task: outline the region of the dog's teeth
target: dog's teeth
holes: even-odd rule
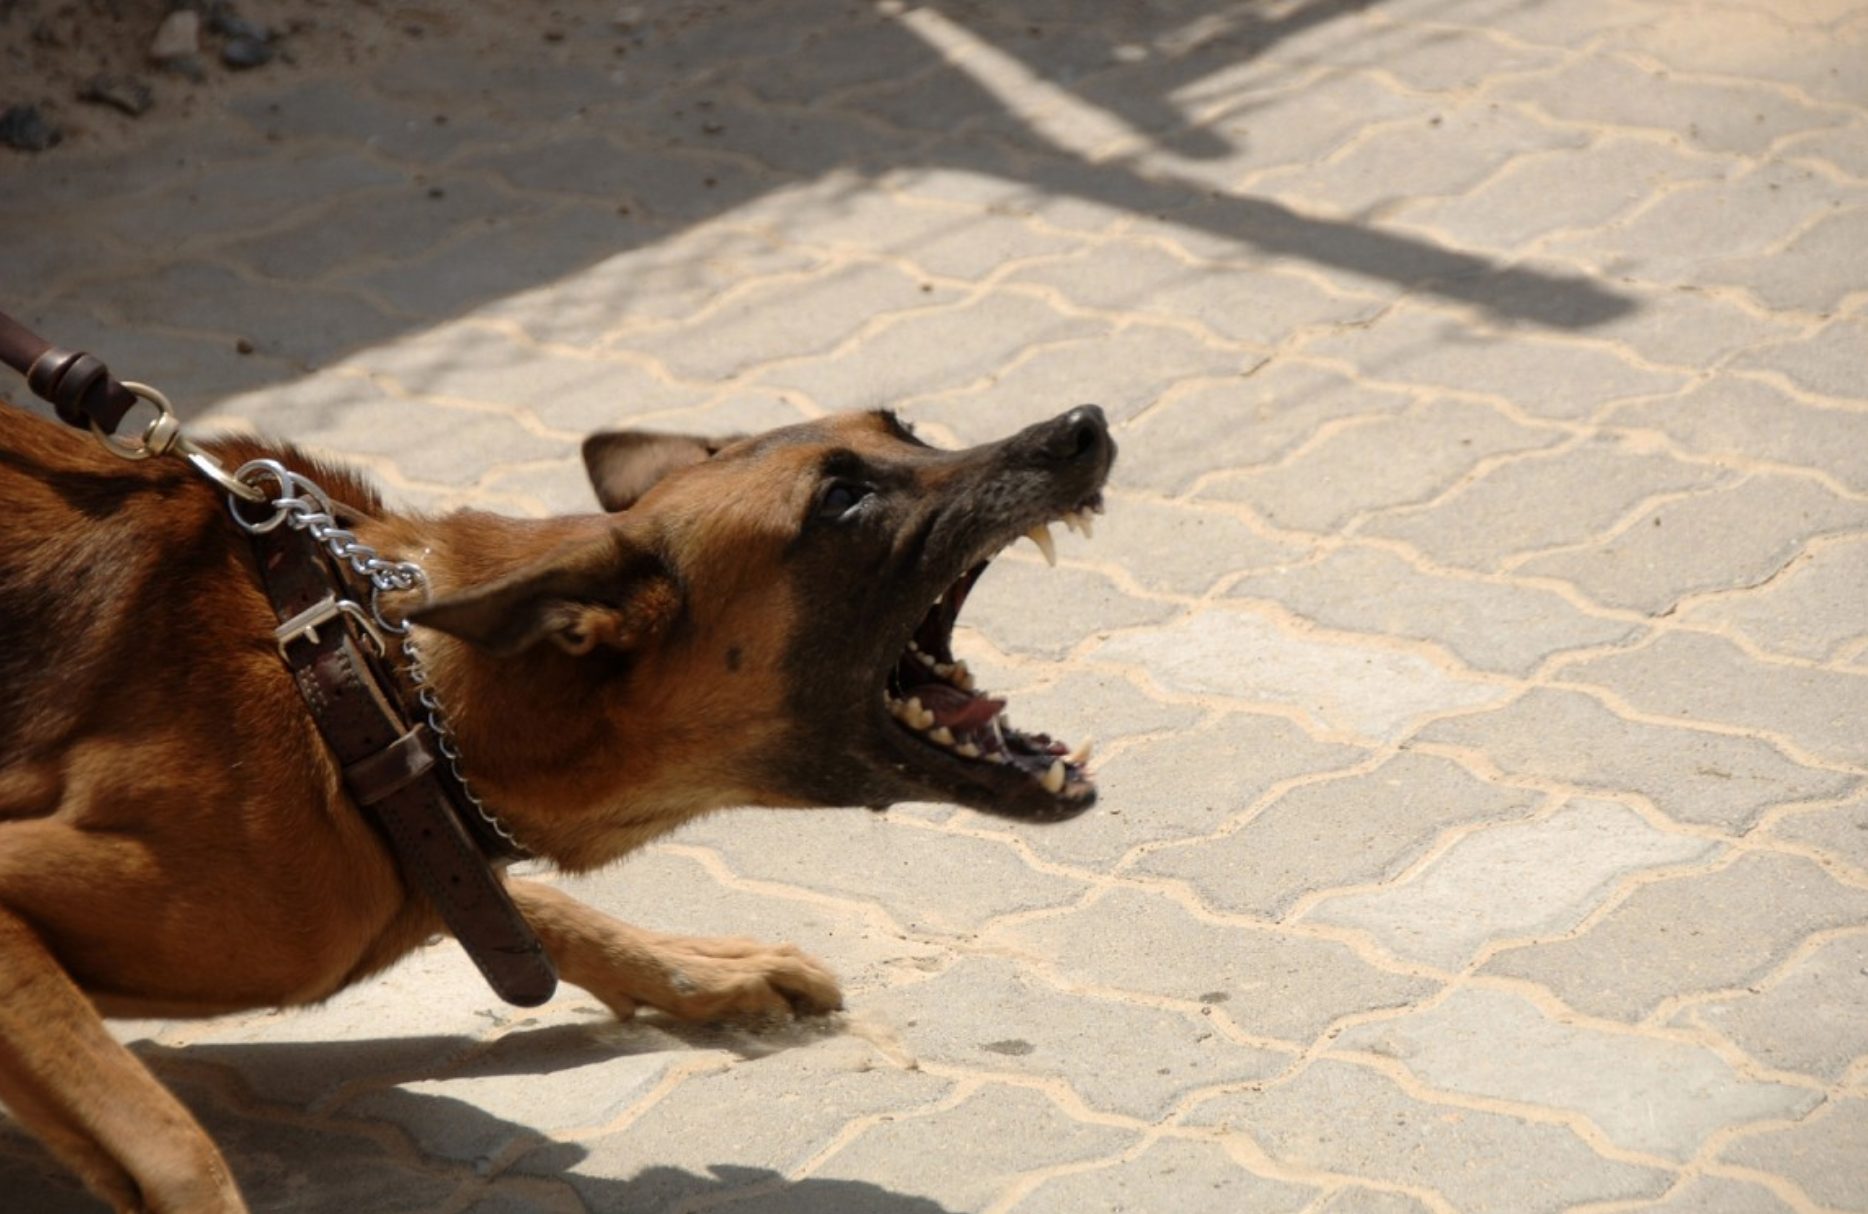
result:
[[[1057,562],[1055,544],[1049,530],[1048,524],[1040,523],[1031,528],[1026,534],[1042,552],[1049,566],[1055,567]]]
[[[1093,740],[1087,739],[1065,758],[1070,765],[1081,766],[1090,759],[1093,749]]]
[[[962,690],[970,692],[975,689],[975,681],[963,659],[955,662],[951,669],[950,680]]]
[[[1043,787],[1054,795],[1062,792],[1066,778],[1066,766],[1062,758],[1054,761],[1041,780]]]
[[[938,669],[938,664],[935,658],[931,655],[921,651],[917,650],[914,656],[925,666],[932,668]]]
[[[1086,540],[1093,539],[1093,516],[1089,509],[1085,508],[1078,512],[1078,520],[1082,534]]]
[[[953,746],[955,737],[947,727],[941,726],[927,732],[928,739],[942,746]]]
[[[963,742],[954,748],[957,754],[970,759],[978,759],[982,752],[978,746],[970,742]]]

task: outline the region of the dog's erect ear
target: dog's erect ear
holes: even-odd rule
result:
[[[520,654],[545,640],[572,654],[584,654],[601,647],[624,651],[637,648],[672,621],[680,609],[680,592],[666,564],[621,535],[613,535],[553,556],[516,574],[433,601],[408,614],[409,621],[453,635],[499,656]]]
[[[582,448],[584,461],[598,499],[608,512],[625,511],[667,474],[711,457],[742,436],[712,438],[641,431],[596,433],[585,440]]]

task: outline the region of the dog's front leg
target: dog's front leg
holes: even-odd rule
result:
[[[620,1017],[627,1018],[642,1004],[692,1022],[828,1012],[843,1006],[836,978],[820,963],[789,944],[771,945],[745,939],[672,936],[646,931],[603,915],[548,885],[517,879],[508,882],[513,898],[542,941],[565,980],[596,995]]]
[[[111,1037],[97,1011],[26,921],[0,906],[0,1101],[116,1210],[166,1214],[243,1214],[247,1209],[218,1150],[180,1102],[121,1044]]]

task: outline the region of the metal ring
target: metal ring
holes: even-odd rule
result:
[[[122,386],[139,399],[152,405],[157,415],[151,420],[138,440],[131,442],[106,433],[92,420],[89,427],[105,450],[125,460],[138,461],[165,454],[173,448],[180,435],[180,422],[170,401],[157,389],[141,383],[124,381]]]
[[[274,511],[272,517],[256,523],[246,518],[236,509],[230,509],[237,525],[250,534],[258,535],[272,531],[285,521],[289,513],[288,504],[297,501],[291,494],[291,473],[279,461],[268,459],[255,459],[244,464],[232,474],[234,480],[250,487],[260,496],[246,500],[269,501]],[[272,499],[261,486],[264,477],[272,477],[279,485],[279,497]]]

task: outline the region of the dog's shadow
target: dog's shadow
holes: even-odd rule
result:
[[[574,1073],[609,1062],[639,1060],[643,1074],[664,1072],[658,1055],[680,1061],[691,1051],[726,1050],[745,1062],[770,1057],[836,1031],[828,1027],[758,1034],[689,1027],[654,1018],[621,1025],[560,1024],[511,1031],[489,1048],[465,1036],[424,1036],[321,1042],[264,1042],[173,1047],[140,1041],[131,1048],[193,1111],[225,1154],[253,1211],[269,1214],[386,1214],[447,1209],[503,1214],[576,1208],[624,1214],[719,1206],[761,1214],[955,1214],[939,1203],[862,1181],[810,1178],[792,1181],[770,1165],[717,1161],[695,1171],[635,1157],[626,1127],[610,1136],[564,1122],[571,1107],[581,1114],[606,1102]],[[33,1140],[0,1115],[0,1186],[5,1208],[44,1214],[97,1214],[107,1207],[89,1195]],[[744,1155],[733,1122],[770,1115],[755,1105],[742,1112],[683,1128],[683,1144],[717,1138],[721,1157]],[[490,1086],[479,1104],[444,1093],[457,1080]],[[506,1109],[533,1107],[541,1124],[488,1110],[482,1103]],[[553,1124],[553,1082],[581,1085],[567,1092]],[[633,1097],[624,1090],[614,1104],[625,1107]]]

